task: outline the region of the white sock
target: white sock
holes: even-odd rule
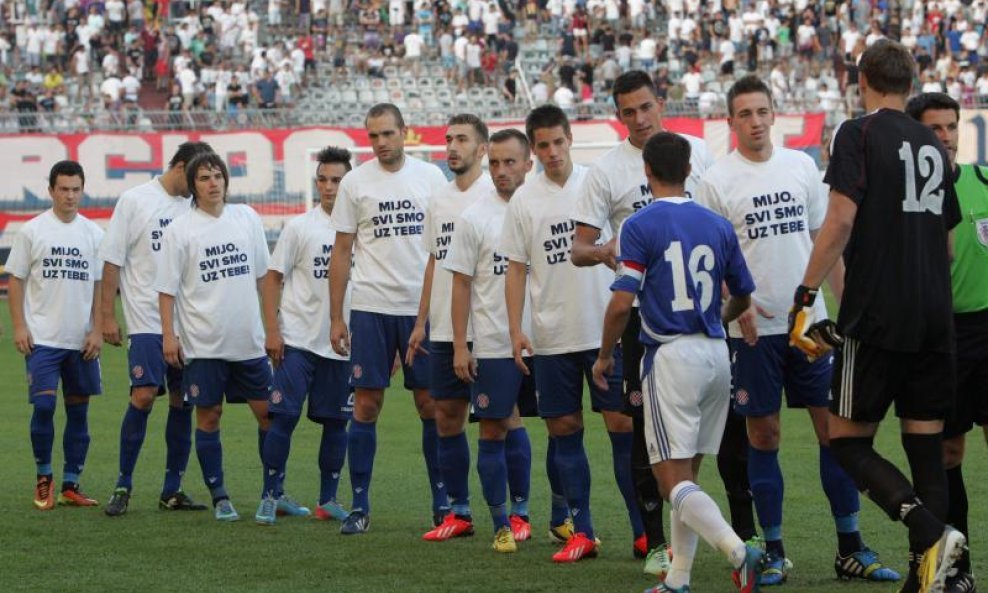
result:
[[[664,582],[668,586],[672,588],[679,588],[690,584],[691,570],[699,538],[695,531],[683,522],[675,509],[670,509],[670,540],[673,557],[670,570]]]
[[[681,521],[705,540],[708,544],[724,553],[735,569],[743,563],[746,553],[745,545],[722,515],[715,502],[697,485],[690,481],[684,481],[677,484],[670,493],[670,500]]]

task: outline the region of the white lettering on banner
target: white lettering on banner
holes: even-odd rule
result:
[[[988,165],[988,108],[979,110],[962,110],[959,128],[959,140],[957,156],[957,163],[976,163],[982,165]]]
[[[32,197],[46,203],[48,199],[47,187],[49,170],[55,162],[68,158],[68,148],[59,138],[52,136],[16,136],[0,138],[0,176],[4,181],[0,186],[0,202],[26,202]]]
[[[283,141],[285,192],[290,194],[294,193],[305,194],[307,183],[312,183],[315,173],[316,165],[309,165],[306,159],[314,159],[315,155],[309,152],[313,148],[329,146],[336,146],[346,148],[354,147],[358,144],[344,131],[332,129],[310,129],[293,132]]]
[[[153,153],[151,143],[155,140],[136,135],[108,134],[95,134],[87,137],[80,143],[78,150],[78,160],[86,174],[86,186],[87,194],[103,197],[115,197],[126,190],[150,180],[155,173],[158,163],[152,163]],[[110,169],[108,161],[112,158],[116,158],[130,165],[135,165],[135,169]],[[90,187],[100,188],[100,194],[90,193]]]

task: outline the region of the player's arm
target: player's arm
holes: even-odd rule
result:
[[[24,313],[24,280],[16,276],[10,274],[8,285],[8,303],[10,311],[14,336],[14,345],[21,354],[26,355],[32,352],[34,345],[33,338],[27,325]]]
[[[842,257],[837,260],[827,276],[826,281],[837,302],[841,301],[844,288],[844,282],[845,268]],[[819,230],[810,231],[811,237],[815,243],[819,234]]]
[[[472,383],[476,376],[477,368],[476,363],[469,349],[467,341],[467,329],[471,305],[472,276],[454,271],[451,298],[451,318],[453,331],[454,365],[454,371],[461,380],[468,383]]]
[[[91,307],[90,330],[87,334],[83,343],[82,352],[84,360],[94,360],[99,356],[103,341],[102,329],[103,325],[102,310],[102,280],[98,280],[94,282],[92,303]]]
[[[617,289],[612,292],[611,298],[605,313],[600,349],[592,370],[594,383],[601,389],[608,389],[606,376],[612,374],[614,370],[614,348],[624,331],[630,317],[635,297],[635,293]]]
[[[122,333],[116,315],[115,307],[116,297],[119,287],[119,280],[120,266],[104,261],[102,276],[101,295],[101,307],[102,319],[101,328],[103,340],[111,345],[118,346],[122,345]]]
[[[282,292],[283,274],[276,270],[269,269],[267,274],[260,281],[260,288],[265,334],[265,349],[274,366],[279,366],[284,356],[284,341],[279,327],[278,314]]]
[[[525,334],[522,327],[522,321],[525,302],[525,289],[527,273],[527,264],[510,259],[505,277],[505,296],[510,336],[514,358],[517,366],[526,376],[530,372],[523,360],[524,353],[535,354],[529,339]]]
[[[436,261],[434,255],[430,254],[425,270],[419,306],[415,324],[409,338],[408,347],[406,354],[406,363],[412,366],[415,356],[420,353],[429,354],[422,345],[426,339],[426,326],[429,315],[432,285]]]
[[[751,294],[741,296],[729,295],[728,299],[723,305],[721,314],[723,322],[728,323],[736,319],[751,308],[752,304]]]
[[[828,277],[841,258],[844,250],[850,238],[857,211],[857,204],[848,196],[836,190],[831,190],[826,217],[823,224],[817,233],[812,252],[802,282],[802,286],[817,290]]]
[[[162,324],[162,330],[163,352],[166,362],[170,365],[179,368],[184,367],[184,357],[179,340],[174,330],[174,311],[175,299],[174,295],[159,292],[159,312]]]
[[[592,266],[603,263],[612,269],[616,268],[615,238],[602,245],[597,245],[596,241],[600,238],[600,230],[592,226],[577,222],[575,226],[574,239],[571,255],[571,260],[575,266]]]
[[[345,357],[349,352],[349,335],[346,321],[343,317],[343,308],[352,260],[352,252],[355,233],[336,232],[329,268],[330,316],[331,325],[330,332],[331,346],[336,353]]]

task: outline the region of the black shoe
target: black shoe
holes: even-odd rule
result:
[[[944,593],[976,593],[976,587],[974,577],[969,573],[963,572],[959,572],[955,575],[947,578]]]
[[[187,494],[180,490],[170,495],[163,495],[159,501],[159,509],[171,511],[204,511],[208,509],[207,505],[194,502]]]
[[[112,517],[120,516],[126,513],[128,508],[130,496],[130,491],[125,488],[116,488],[112,495],[104,510],[105,514]]]

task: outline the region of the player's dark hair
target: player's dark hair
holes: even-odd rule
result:
[[[207,142],[191,141],[181,143],[168,164],[170,169],[180,164],[187,164],[196,156],[203,153],[209,153],[214,152],[211,146]]]
[[[198,171],[203,168],[210,170],[219,170],[224,178],[224,203],[226,200],[226,195],[229,185],[229,172],[225,163],[221,157],[212,152],[197,154],[186,166],[185,172],[187,184],[192,197],[193,204],[197,206],[197,197],[195,187],[195,181]]]
[[[85,176],[83,168],[78,162],[70,160],[63,160],[54,164],[50,170],[49,175],[49,188],[54,188],[58,177],[63,176],[72,177],[79,176],[84,186],[85,182]]]
[[[647,88],[651,92],[653,96],[658,97],[657,90],[653,80],[649,74],[642,70],[631,70],[618,76],[614,81],[612,89],[612,96],[616,108],[618,105],[618,96],[636,91],[642,88]]]
[[[400,110],[397,106],[391,103],[377,103],[369,109],[365,118],[365,126],[368,119],[373,118],[380,117],[387,114],[392,114],[399,129],[407,127]]]
[[[472,126],[480,142],[485,144],[489,142],[489,132],[485,123],[477,116],[471,113],[462,113],[451,116],[447,123],[447,126],[460,125],[467,125]]]
[[[768,85],[756,75],[746,75],[734,83],[729,90],[726,97],[727,106],[729,115],[733,118],[734,114],[733,100],[740,95],[755,93],[761,93],[766,95],[771,106],[773,99],[772,93]]]
[[[690,172],[691,147],[689,142],[680,135],[669,132],[659,132],[651,137],[646,143],[643,149],[643,160],[651,171],[653,177],[666,184],[673,185],[684,184]]]
[[[519,130],[515,128],[507,128],[498,131],[490,136],[490,143],[494,144],[506,142],[513,139],[519,142],[523,149],[526,159],[530,158],[531,154],[530,144],[527,137]]]
[[[344,165],[347,171],[353,170],[351,165],[352,156],[349,150],[341,147],[327,146],[317,154],[316,159],[319,165],[340,163]]]
[[[906,106],[905,111],[909,116],[918,121],[920,120],[925,112],[929,110],[953,110],[959,121],[960,104],[957,101],[945,93],[937,92],[927,92],[915,96],[909,100]]]
[[[859,64],[859,71],[866,77],[868,86],[878,92],[883,94],[906,95],[910,92],[916,65],[914,60],[908,50],[900,43],[887,39],[881,39],[865,50],[861,56]]]
[[[534,143],[534,132],[539,129],[558,127],[562,127],[567,136],[571,136],[571,130],[569,121],[565,112],[557,106],[548,104],[539,106],[533,109],[526,118],[526,134],[530,143]]]

